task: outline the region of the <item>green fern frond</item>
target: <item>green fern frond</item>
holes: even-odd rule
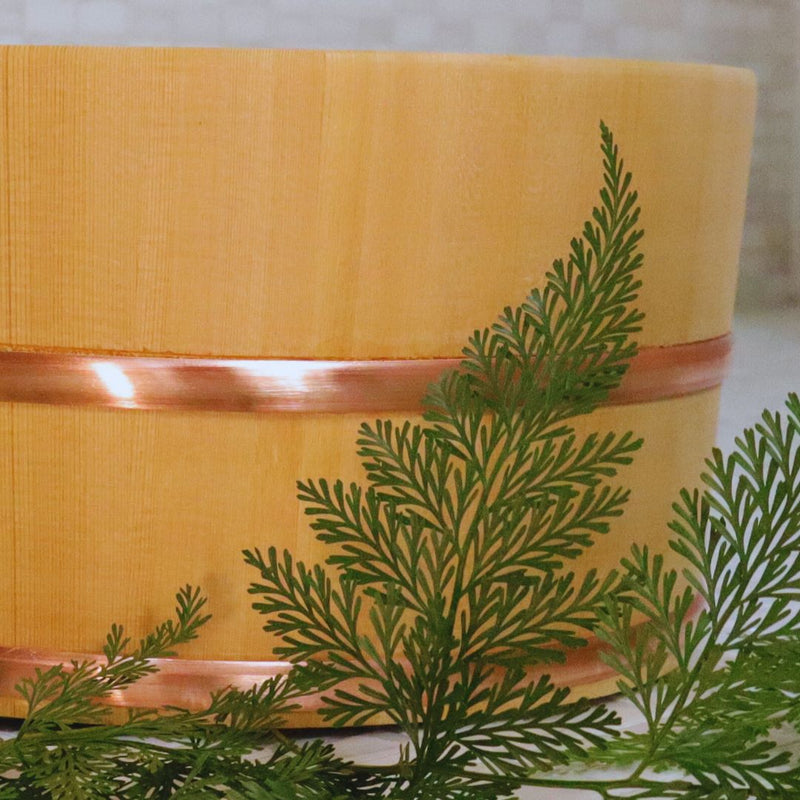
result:
[[[568,421],[597,407],[619,383],[637,347],[630,337],[638,330],[642,315],[631,307],[639,286],[637,271],[640,265],[637,197],[608,128],[601,127],[604,173],[599,203],[565,261],[556,261],[542,290],[534,290],[519,308],[507,308],[493,326],[471,336],[460,368],[443,376],[428,392],[423,423],[378,421],[361,425],[356,444],[367,477],[366,485],[311,480],[299,483],[299,495],[319,539],[333,548],[326,567],[307,568],[287,554],[246,552],[246,561],[261,572],[261,580],[251,586],[267,630],[282,637],[277,654],[301,664],[330,690],[322,714],[337,724],[363,724],[387,715],[406,732],[414,747],[414,775],[431,780],[438,766],[455,758],[447,735],[462,740],[461,757],[493,767],[514,762],[541,767],[562,763],[569,753],[613,735],[612,713],[590,710],[544,682],[531,684],[522,667],[564,660],[565,648],[583,645],[603,597],[615,587],[616,577],[590,574],[578,581],[568,568],[621,513],[629,493],[608,483],[641,445],[633,434],[578,437]],[[526,736],[536,741],[524,757],[516,744]],[[491,756],[490,750],[506,747],[506,756]]]
[[[783,415],[767,413],[739,438],[732,456],[713,451],[699,490],[682,492],[674,508],[671,547],[685,568],[670,568],[663,554],[635,545],[610,576],[574,569],[576,562],[623,512],[629,494],[613,482],[642,443],[631,433],[578,436],[571,420],[597,408],[619,384],[633,355],[642,315],[634,308],[641,264],[638,198],[610,130],[601,124],[602,184],[598,201],[565,259],[555,260],[542,287],[468,339],[461,365],[429,387],[423,421],[363,423],[355,442],[366,475],[363,484],[321,479],[299,482],[298,493],[316,537],[331,549],[325,564],[308,566],[275,549],[246,551],[244,560],[261,575],[249,588],[268,631],[281,637],[277,653],[295,663],[290,675],[241,691],[219,691],[202,712],[136,710],[118,725],[75,726],[73,721],[107,722],[102,700],[152,673],[153,661],[194,637],[206,620],[203,595],[187,586],[178,596],[176,614],[133,647],[120,626],[110,628],[103,661],[57,666],[19,683],[30,710],[16,739],[0,742],[0,800],[54,798],[309,800],[392,797],[401,800],[501,800],[523,786],[590,791],[602,800],[777,800],[800,797],[800,759],[779,741],[786,731],[800,736],[800,399],[792,394]],[[380,767],[348,763],[321,741],[306,742],[277,730],[301,695],[323,692],[323,717],[337,725],[392,721],[407,739],[395,764]],[[619,674],[619,689],[641,716],[641,732],[621,732],[618,715],[605,704],[573,699],[544,673],[592,633],[606,643],[605,661]]]

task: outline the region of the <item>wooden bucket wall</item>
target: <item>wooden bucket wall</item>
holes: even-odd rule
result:
[[[647,316],[640,344],[652,347],[707,340],[730,332],[752,131],[754,88],[749,72],[708,66],[457,55],[44,47],[0,48],[0,345],[9,350],[294,359],[417,359],[458,356],[470,332],[491,323],[503,306],[519,303],[580,231],[602,184],[599,120],[611,127],[640,193],[646,264],[640,304]],[[170,614],[176,589],[188,582],[205,588],[214,618],[184,655],[202,661],[271,659],[271,645],[245,591],[254,574],[242,564],[241,549],[273,544],[311,562],[324,558],[294,493],[298,477],[358,478],[354,438],[361,418],[393,415],[146,411],[5,401],[0,408],[5,465],[0,474],[0,575],[3,587],[0,642],[10,653],[99,652],[111,622],[122,621],[135,636]],[[635,430],[647,442],[634,467],[620,476],[635,492],[625,519],[590,553],[593,565],[611,567],[632,540],[663,547],[675,491],[696,473],[713,442],[719,391],[711,389],[683,397],[602,409],[585,422],[585,429]],[[19,713],[19,705],[6,698],[0,713]]]

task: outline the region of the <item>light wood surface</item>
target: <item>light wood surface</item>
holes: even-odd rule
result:
[[[646,213],[648,273],[642,303],[649,320],[642,344],[699,340],[725,332],[729,323],[747,173],[754,91],[749,73],[718,68],[500,57],[164,49],[20,48],[1,49],[3,149],[0,202],[2,233],[0,342],[18,344],[204,354],[341,358],[457,355],[467,334],[528,291],[579,230],[600,188],[599,119],[611,126],[633,172]]]
[[[601,187],[600,118],[612,128],[640,192],[646,263],[641,305],[648,315],[642,345],[673,344],[724,335],[730,326],[752,130],[754,87],[750,73],[723,68],[598,61],[408,54],[12,47],[0,49],[0,345],[164,354],[307,358],[456,357],[472,329],[490,324],[502,306],[518,303],[580,231]],[[312,562],[322,557],[293,494],[298,477],[358,477],[353,444],[360,416],[142,412],[10,404],[0,407],[0,440],[5,444],[6,464],[0,475],[1,644],[97,651],[111,621],[126,622],[137,635],[169,613],[177,587],[192,581],[209,592],[214,621],[186,654],[201,658],[270,658],[272,644],[249,605],[241,548],[274,544]],[[713,440],[718,394],[713,391],[681,399],[603,410],[585,426],[634,430],[646,437],[645,451],[623,478],[635,488],[630,511],[617,530],[592,551],[593,565],[614,563],[631,539],[662,544],[674,491],[697,471]]]

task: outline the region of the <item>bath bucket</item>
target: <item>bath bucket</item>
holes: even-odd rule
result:
[[[202,704],[210,688],[251,682],[274,669],[272,646],[245,590],[255,575],[242,562],[241,549],[274,545],[309,563],[325,559],[295,494],[298,478],[360,478],[354,443],[361,420],[416,418],[426,382],[506,306],[520,303],[581,230],[602,185],[599,122],[611,128],[641,196],[644,255],[642,355],[622,398],[580,422],[581,430],[633,430],[646,440],[635,464],[618,479],[634,491],[625,517],[588,554],[593,567],[611,568],[634,540],[663,548],[676,490],[697,475],[714,439],[718,394],[730,333],[754,112],[753,77],[745,71],[711,66],[469,55],[244,50],[11,47],[1,49],[0,244],[0,432],[6,459],[0,474],[0,668],[3,714],[21,713],[11,689],[18,675],[74,653],[97,654],[114,620],[136,637],[170,614],[176,590],[188,582],[206,590],[213,618],[200,637],[159,675],[115,703]],[[610,686],[591,647],[557,678],[596,694]]]

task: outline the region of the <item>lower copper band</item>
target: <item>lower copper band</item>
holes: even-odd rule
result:
[[[339,361],[152,356],[17,350],[0,351],[0,401],[140,409],[329,413],[420,411],[427,387],[447,370],[459,367],[460,358]],[[632,362],[620,386],[610,394],[609,404],[643,402],[691,394],[719,385],[724,376],[731,347],[729,334],[717,338],[672,346],[642,348]]]
[[[270,661],[196,660],[188,659],[152,659],[158,671],[141,679],[124,690],[116,691],[103,700],[103,704],[114,707],[155,708],[170,706],[199,710],[207,707],[211,693],[231,687],[246,690],[271,678],[285,674],[292,668],[289,662]],[[586,646],[565,652],[565,662],[529,668],[529,676],[532,681],[547,673],[555,686],[576,689],[596,685],[605,685],[617,678],[617,673],[600,659],[600,653],[609,648],[599,640],[593,637]],[[37,669],[42,671],[60,664],[69,669],[72,662],[94,661],[101,663],[104,659],[103,655],[48,651],[16,647],[0,647],[0,696],[10,697],[21,679],[34,676]],[[322,695],[309,695],[298,702],[302,710],[313,712],[322,706]],[[689,610],[687,619],[694,619],[704,606],[702,598],[698,596]],[[350,682],[345,688],[358,691],[357,682]]]

